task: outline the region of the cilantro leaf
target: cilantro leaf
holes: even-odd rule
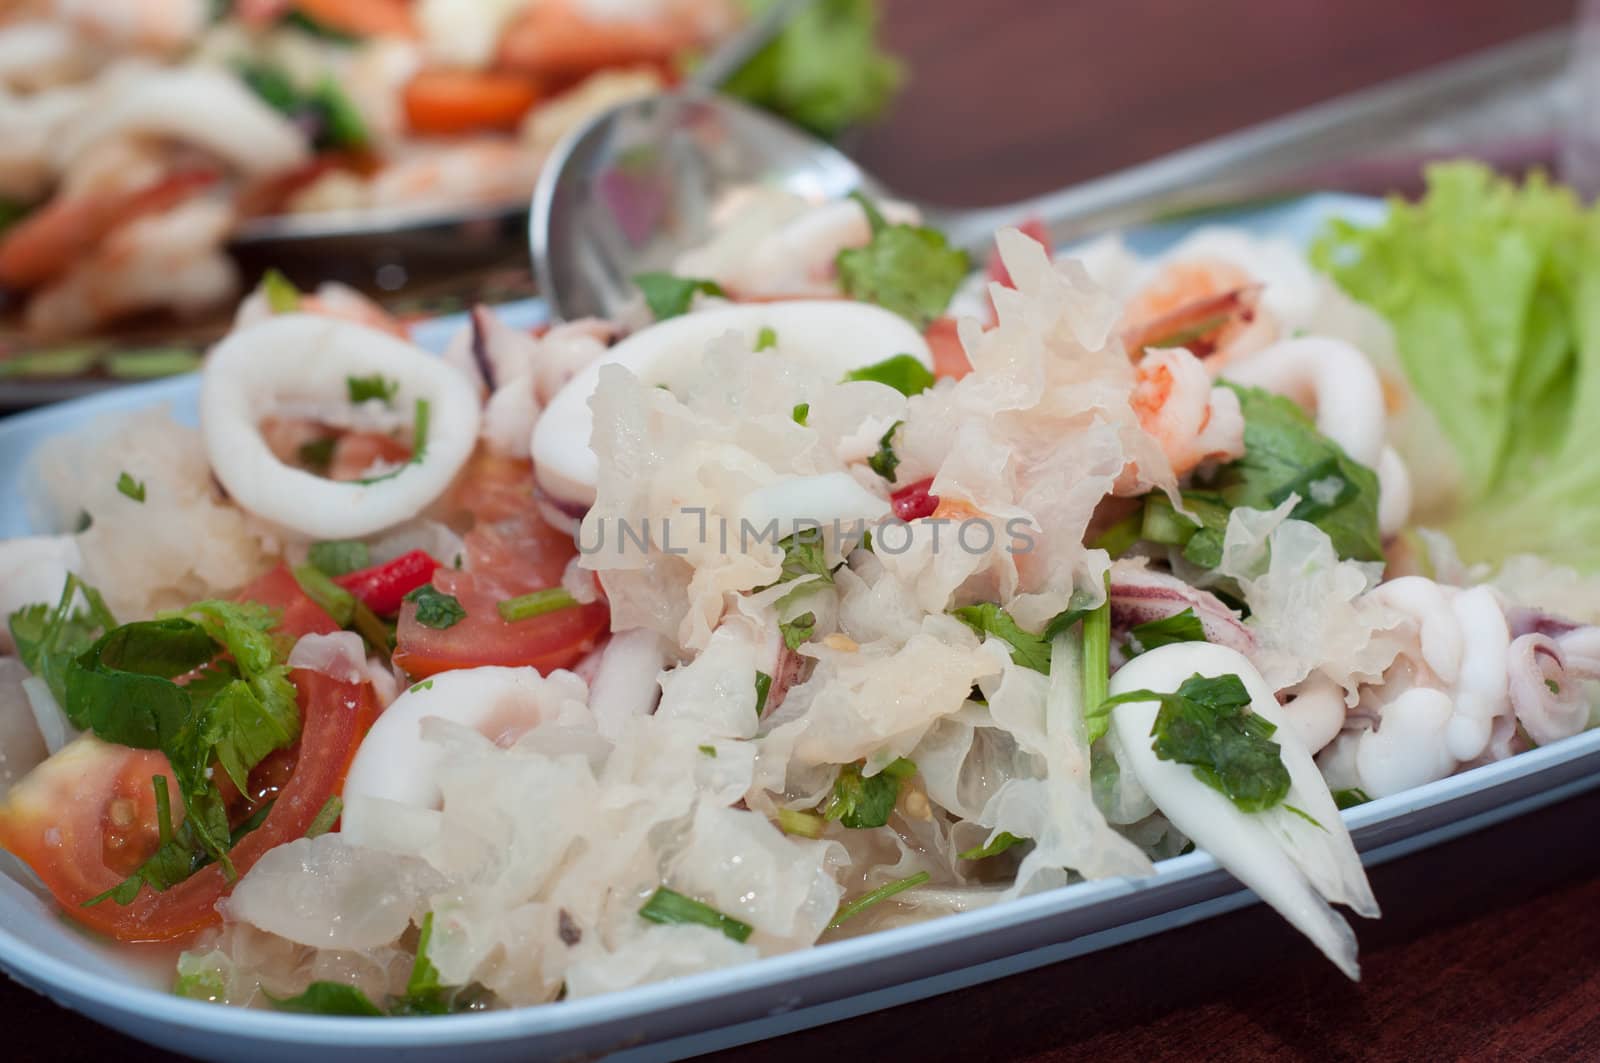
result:
[[[651,272],[634,276],[634,281],[643,295],[655,320],[662,321],[688,313],[696,293],[722,297],[726,292],[713,280],[679,277],[668,272]]]
[[[839,822],[849,829],[867,829],[885,826],[898,800],[902,780],[911,777],[917,771],[915,763],[901,756],[874,776],[863,776],[861,764],[844,765],[836,780],[830,801],[824,813],[826,819]]]
[[[966,850],[958,854],[959,858],[965,860],[981,860],[1000,854],[1019,844],[1026,843],[1030,839],[1020,838],[1008,832],[1002,831],[986,844]]]
[[[124,470],[119,476],[116,486],[117,491],[137,503],[144,503],[146,499],[146,488],[144,483],[136,480]]]
[[[949,613],[980,635],[991,635],[1009,644],[1012,660],[1017,664],[1047,675],[1050,671],[1050,643],[1042,636],[1028,632],[1021,628],[1005,610],[995,603],[982,603],[952,609]]]
[[[1166,645],[1185,642],[1207,641],[1203,626],[1192,606],[1171,616],[1136,625],[1130,630],[1128,647],[1131,656],[1135,656]]]
[[[810,407],[809,403],[799,403],[794,406],[792,412],[792,418],[795,423],[803,427],[807,425],[809,415]]]
[[[466,612],[457,598],[439,591],[430,584],[425,584],[404,595],[404,601],[416,603],[416,622],[436,630],[448,629],[466,618]]]
[[[399,390],[399,385],[396,381],[383,377],[380,373],[362,377],[350,376],[345,379],[349,401],[353,404],[359,404],[371,400],[378,400],[387,406],[391,405]]]
[[[888,223],[870,200],[856,192],[851,196],[863,205],[872,228],[872,239],[863,247],[842,249],[834,260],[841,288],[853,299],[875,303],[908,319],[921,331],[945,310],[954,294],[969,272],[969,257],[965,251],[951,247],[943,234],[930,228]]]
[[[1097,713],[1104,713],[1120,703],[1156,701],[1160,706],[1151,733],[1156,757],[1192,766],[1198,780],[1226,795],[1243,812],[1261,812],[1281,803],[1291,787],[1289,774],[1282,761],[1279,745],[1270,739],[1276,727],[1250,710],[1250,695],[1237,675],[1206,677],[1195,674],[1170,695],[1141,689],[1106,699]]]
[[[375,1004],[358,988],[347,984],[328,981],[317,981],[311,983],[303,993],[292,997],[280,998],[265,994],[274,1007],[283,1011],[321,1015],[365,1017],[381,1017],[386,1013]]]
[[[84,584],[74,575],[69,575],[60,598],[54,607],[41,603],[28,606],[10,615],[8,624],[19,657],[30,672],[44,680],[58,704],[66,705],[66,679],[73,661],[92,646],[103,632],[115,627],[115,620],[98,592]],[[78,608],[75,603],[81,595],[88,604],[87,609]]]
[[[302,295],[296,286],[282,273],[276,269],[269,269],[261,278],[260,289],[271,312],[275,314],[296,312],[299,308]]]
[[[814,635],[816,619],[814,613],[806,612],[789,621],[780,622],[780,632],[786,647],[793,652]]]
[[[756,702],[756,714],[759,720],[765,709],[773,679],[772,675],[758,670],[756,674],[754,684],[757,697]]]
[[[868,459],[868,466],[881,477],[891,483],[896,483],[896,471],[900,462],[892,447],[893,436],[904,421],[895,421],[880,439],[878,451]]]
[[[1207,485],[1229,508],[1273,509],[1294,494],[1300,498],[1290,516],[1313,523],[1328,534],[1339,557],[1365,561],[1383,560],[1382,543],[1377,521],[1378,485],[1375,471],[1351,459],[1337,444],[1318,433],[1313,424],[1293,401],[1264,391],[1223,382],[1238,394],[1245,421],[1245,455],[1219,468]],[[1209,560],[1210,535],[1203,542]],[[1220,561],[1220,541],[1217,537],[1216,552]]]
[[[776,347],[778,340],[776,331],[768,326],[763,326],[758,332],[754,349],[759,352]]]
[[[848,382],[867,381],[881,383],[894,389],[909,397],[925,391],[935,383],[935,376],[919,359],[909,354],[898,354],[877,363],[859,368],[846,373],[843,380]]]

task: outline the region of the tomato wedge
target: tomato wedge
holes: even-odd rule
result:
[[[957,319],[948,316],[935,319],[925,331],[925,339],[932,353],[934,374],[940,378],[960,379],[972,371],[972,367],[959,337]]]
[[[180,884],[159,893],[146,888],[127,906],[108,899],[90,908],[83,903],[115,887],[154,851],[157,841],[153,776],[172,776],[163,754],[114,746],[88,736],[71,744],[15,786],[0,809],[0,845],[32,867],[71,919],[123,942],[174,941],[220,921],[216,902],[232,887],[219,864],[208,865]],[[244,837],[229,853],[236,872],[242,876],[270,849],[304,835],[329,798],[338,792],[357,747],[379,711],[371,685],[340,683],[321,673],[298,670],[291,673],[303,716],[302,738],[292,752],[293,765],[263,823]],[[280,630],[292,636],[337,631],[337,625],[301,591],[288,569],[280,566],[247,588],[239,597],[280,608],[284,617]],[[261,770],[278,775],[284,765],[263,763]]]
[[[409,128],[417,134],[446,136],[477,131],[512,131],[540,98],[540,87],[533,79],[517,74],[501,72],[435,69],[420,72],[407,83],[403,93],[403,104]]]
[[[487,589],[471,572],[442,570],[434,577],[434,586],[456,598],[466,612],[465,618],[444,629],[429,628],[416,620],[417,606],[408,602],[400,614],[394,663],[417,680],[447,670],[485,666],[532,667],[543,673],[572,666],[594,647],[609,628],[609,609],[604,602],[570,606],[514,623],[502,620],[497,607],[504,597]]]

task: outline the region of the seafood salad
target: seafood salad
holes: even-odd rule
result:
[[[254,218],[320,212],[376,212],[525,205],[543,159],[565,133],[621,100],[658,92],[680,79],[680,66],[727,38],[759,4],[717,0],[25,0],[0,11],[0,283],[31,342],[75,336],[156,311],[187,318],[228,304],[240,282],[223,244],[238,226]],[[730,91],[828,134],[876,114],[897,84],[898,66],[876,50],[874,0],[825,0],[803,13],[727,87]]]
[[[1356,937],[1337,904],[1370,919],[1380,911],[1340,812],[1589,728],[1600,650],[1591,538],[1520,524],[1490,499],[1505,479],[1581,528],[1597,495],[1563,459],[1594,428],[1569,414],[1593,384],[1593,343],[1579,311],[1596,256],[1588,210],[1537,180],[1519,189],[1460,164],[1436,170],[1431,195],[1370,228],[1334,223],[1312,250],[1211,227],[1148,259],[1110,238],[1055,256],[1035,223],[1000,231],[984,276],[908,207],[865,200],[731,203],[722,235],[666,271],[640,276],[637,322],[573,321],[525,333],[480,307],[441,359],[331,300],[278,288],[249,302],[200,375],[198,429],[153,409],[43,443],[34,459],[38,536],[0,543],[0,838],[12,874],[50,895],[65,917],[116,941],[174,945],[176,993],[207,1001],[349,1016],[435,1014],[575,999],[1112,876],[1150,875],[1159,861],[1199,847],[1275,907],[1351,978],[1359,976]],[[1486,298],[1450,242],[1504,251],[1526,282]],[[1485,365],[1519,383],[1482,407]],[[1517,533],[1455,535],[1461,513]],[[1522,391],[1551,422],[1527,440]],[[1500,423],[1499,451],[1456,435]],[[1472,419],[1446,403],[1481,401]]]

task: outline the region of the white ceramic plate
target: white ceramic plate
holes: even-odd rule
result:
[[[211,1060],[278,1060],[294,1055],[381,1061],[427,1056],[461,1061],[588,1057],[615,1052],[626,1058],[677,1058],[772,1036],[937,994],[1080,955],[1249,904],[1255,899],[1202,852],[1164,861],[1152,878],[1082,883],[1008,903],[773,958],[585,1000],[485,1014],[393,1020],[332,1018],[232,1009],[176,998],[164,990],[171,970],[154,970],[72,928],[40,895],[0,875],[0,966],[18,980],[70,1008],[142,1040]],[[1351,810],[1344,814],[1367,863],[1376,864],[1600,785],[1600,731],[1594,731]],[[197,380],[190,377],[130,388],[0,421],[0,537],[52,530],[35,526],[25,503],[28,457],[39,441],[124,411],[166,402],[180,419],[194,421]],[[1342,197],[1314,197],[1226,217],[1227,222],[1303,241],[1333,214],[1365,220],[1378,216],[1382,204]],[[1194,228],[1194,220],[1140,229],[1129,242],[1141,252],[1155,251]],[[437,350],[458,322],[440,320],[421,329],[418,340]],[[538,316],[536,305],[514,309],[524,322]]]

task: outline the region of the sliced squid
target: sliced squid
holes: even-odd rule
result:
[[[200,66],[177,68],[129,68],[118,76],[104,79],[97,89],[98,100],[62,138],[56,149],[67,164],[104,140],[122,137],[165,139],[202,147],[247,176],[266,176],[291,171],[309,161],[311,152],[304,133],[295,124],[265,104],[238,78],[224,70]]]
[[[710,344],[729,333],[745,336],[753,349],[761,329],[771,329],[777,340],[772,355],[809,362],[830,379],[840,379],[849,371],[907,353],[931,368],[933,356],[921,334],[902,317],[876,306],[839,300],[824,300],[729,306],[677,317],[648,327],[609,349],[605,355],[579,372],[548,404],[532,433],[531,450],[541,487],[562,504],[580,510],[592,504],[598,470],[597,458],[589,445],[593,424],[589,401],[597,386],[602,365],[623,365],[647,384],[667,384],[692,372]]]
[[[1174,693],[1190,676],[1238,675],[1252,698],[1252,710],[1279,728],[1273,737],[1292,782],[1285,803],[1261,813],[1244,813],[1227,797],[1199,780],[1190,766],[1159,759],[1152,749],[1151,732],[1160,706],[1154,701],[1118,705],[1111,724],[1141,785],[1172,824],[1308,936],[1349,978],[1359,978],[1356,939],[1348,924],[1328,904],[1342,902],[1364,916],[1377,917],[1379,910],[1358,855],[1327,785],[1308,750],[1286,719],[1270,686],[1240,652],[1200,642],[1160,647],[1136,658],[1113,675],[1109,690],[1115,695],[1143,689]],[[1289,809],[1304,811],[1309,820]]]
[[[435,717],[477,731],[494,742],[508,743],[540,724],[555,719],[575,703],[581,707],[588,693],[584,682],[570,672],[556,671],[544,677],[534,668],[483,667],[440,673],[406,691],[381,714],[360,746],[344,782],[341,832],[352,845],[376,844],[387,835],[383,818],[396,805],[419,809],[437,809],[442,799],[437,773],[444,749],[424,737],[423,721]]]
[[[211,352],[204,371],[201,394],[202,430],[213,472],[236,502],[249,512],[317,540],[357,538],[383,531],[416,516],[443,493],[470,456],[477,440],[480,418],[479,399],[471,382],[444,362],[401,340],[359,325],[323,317],[289,313],[231,334]],[[349,378],[380,375],[398,386],[392,405],[401,416],[413,417],[420,400],[427,403],[427,432],[411,461],[388,476],[368,481],[336,482],[281,463],[261,435],[260,421],[278,405],[289,403],[348,404]]]

